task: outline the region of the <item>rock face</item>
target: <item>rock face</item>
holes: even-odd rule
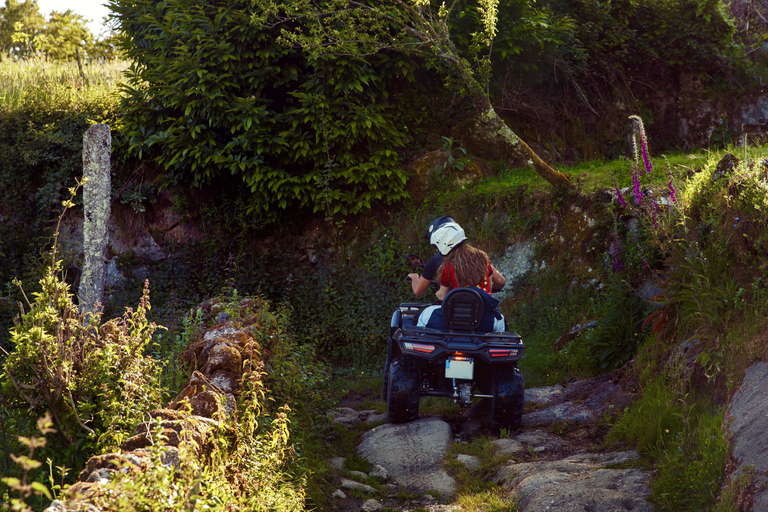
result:
[[[577,454],[562,460],[519,463],[506,466],[497,473],[494,480],[502,485],[507,492],[520,498],[517,507],[520,512],[559,511],[565,512],[587,510],[592,512],[653,511],[653,506],[643,498],[650,493],[649,481],[650,473],[639,469],[609,469],[608,465],[625,464],[639,458],[637,452],[626,452],[599,454]]]
[[[619,381],[615,374],[608,374],[583,381],[571,383],[564,389],[557,387],[526,390],[526,401],[546,406],[523,415],[522,426],[528,428],[556,422],[571,423],[592,423],[598,421],[606,411],[613,407],[617,410],[621,410],[630,403],[632,396],[631,390],[627,390]]]
[[[753,497],[754,501],[753,510],[758,511],[768,510],[768,478],[765,473],[768,468],[768,416],[766,412],[768,408],[768,363],[761,362],[749,368],[739,389],[735,394],[729,408],[729,415],[732,419],[729,429],[732,436],[732,454],[739,464],[732,477],[737,477],[749,466],[755,468],[754,476],[757,489],[764,489],[755,493]]]
[[[415,493],[437,492],[444,496],[453,496],[455,492],[455,482],[443,467],[442,463],[453,438],[450,426],[445,422],[437,418],[428,418],[400,425],[386,424],[368,431],[363,437],[357,451],[359,456],[386,469],[391,479],[403,488]]]

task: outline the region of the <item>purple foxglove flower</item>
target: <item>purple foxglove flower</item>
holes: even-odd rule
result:
[[[638,116],[634,115],[628,118],[636,122],[637,131],[639,135],[641,152],[646,173],[650,173],[653,167],[648,154],[648,142],[642,119]],[[636,164],[638,162],[637,145],[635,141],[635,137],[633,133],[633,150]]]
[[[642,205],[643,193],[641,189],[639,176],[637,166],[633,173],[633,188],[634,192],[638,205]]]
[[[617,183],[615,179],[614,178],[613,182],[619,204],[624,208],[626,208],[626,203],[622,195]]]

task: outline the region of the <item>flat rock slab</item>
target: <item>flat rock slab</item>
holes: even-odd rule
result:
[[[591,408],[569,402],[566,402],[529,413],[523,415],[521,426],[527,428],[560,422],[565,423],[585,423],[597,421],[597,413]]]
[[[755,468],[754,476],[759,490],[762,484],[768,483],[768,479],[765,475],[768,470],[768,363],[762,362],[754,365],[747,370],[743,381],[739,389],[735,394],[729,408],[729,414],[732,419],[729,428],[732,438],[732,455],[740,464],[733,474],[735,478],[743,472],[745,466],[751,466]],[[753,497],[754,501],[753,510],[768,510],[768,490],[763,490],[755,493]]]
[[[643,512],[653,512],[653,505],[644,499],[650,494],[650,472],[638,469],[612,469],[605,466],[628,463],[640,457],[635,451],[601,454],[577,454],[562,460],[511,464],[501,469],[494,478],[510,495],[520,499],[516,507],[520,512],[561,511],[620,512],[624,511]]]
[[[525,389],[524,394],[524,403],[528,404],[528,403],[540,405],[548,405],[559,398],[564,393],[564,388],[558,384],[554,386],[551,386],[535,388]]]
[[[358,455],[374,464],[384,467],[393,481],[406,490],[416,493],[437,492],[443,496],[449,497],[455,495],[455,482],[443,467],[443,460],[453,438],[450,426],[445,422],[437,418],[428,418],[400,425],[386,424],[375,428],[365,433],[357,450]]]

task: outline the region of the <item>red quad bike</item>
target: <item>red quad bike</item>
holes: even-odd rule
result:
[[[392,316],[387,362],[384,371],[384,386],[388,419],[391,423],[404,423],[418,418],[420,397],[425,396],[448,397],[464,407],[471,407],[473,398],[491,398],[490,423],[493,428],[513,429],[519,427],[522,419],[524,396],[524,378],[518,362],[524,350],[524,345],[519,335],[511,332],[475,332],[483,314],[484,302],[477,288],[456,288],[447,294],[442,304],[442,312],[447,331],[415,326],[415,319],[430,304],[418,303],[401,303]]]

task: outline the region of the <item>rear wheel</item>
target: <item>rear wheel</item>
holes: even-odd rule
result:
[[[491,410],[490,421],[492,427],[497,428],[513,429],[519,427],[522,421],[524,397],[524,378],[522,372],[518,367],[502,370],[496,372],[494,378],[494,390]]]
[[[392,423],[404,423],[418,418],[420,395],[420,372],[417,364],[409,358],[400,357],[391,361],[389,368],[387,395],[387,410],[388,420]]]

